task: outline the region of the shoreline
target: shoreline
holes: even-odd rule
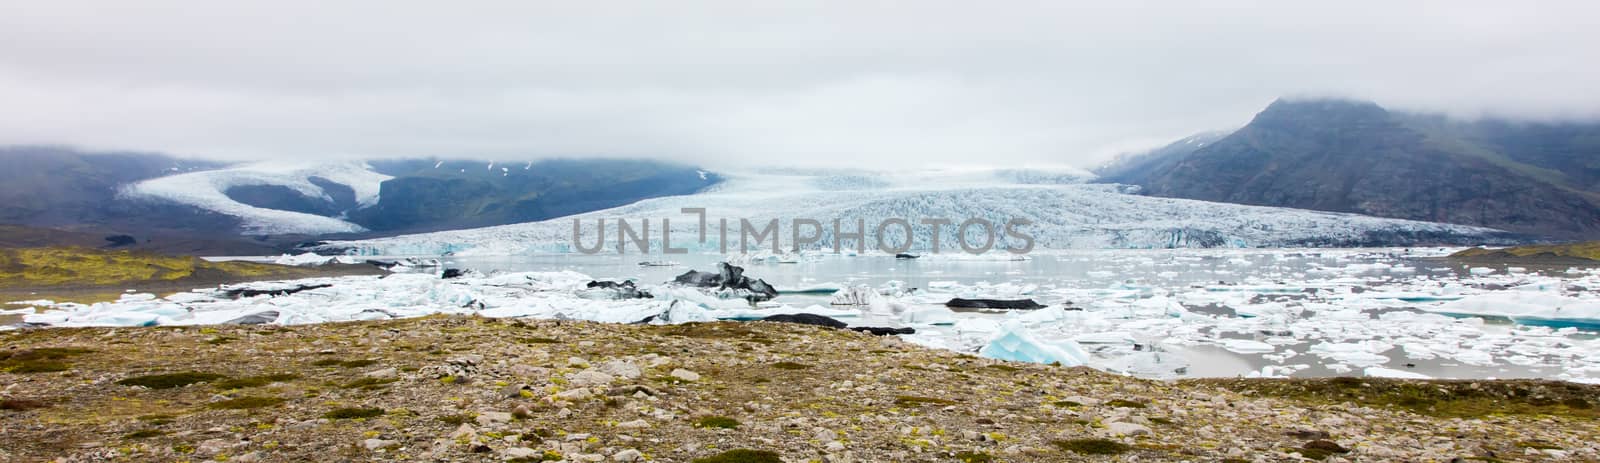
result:
[[[44,329],[3,332],[7,410],[0,411],[0,458],[12,461],[106,457],[146,461],[230,461],[423,460],[496,461],[556,454],[573,461],[691,461],[739,448],[774,452],[789,461],[1105,461],[1104,449],[1146,461],[1286,461],[1296,454],[1370,460],[1492,458],[1550,461],[1600,457],[1592,398],[1600,395],[1600,386],[1543,381],[1422,381],[1357,378],[1317,380],[1142,380],[1085,369],[999,361],[914,345],[896,338],[773,322],[723,322],[657,326],[431,315],[413,319],[307,325]],[[193,384],[166,390],[122,385],[142,376],[188,372]],[[22,353],[51,367],[35,373],[17,373]]]

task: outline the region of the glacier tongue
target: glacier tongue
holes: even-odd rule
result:
[[[662,252],[662,219],[670,219],[672,246],[695,252],[723,252],[719,222],[727,218],[727,249],[738,252],[741,219],[750,219],[756,232],[776,218],[782,249],[790,248],[796,219],[815,219],[823,224],[818,246],[831,252],[835,241],[833,219],[841,219],[840,232],[857,232],[857,218],[865,224],[869,252],[877,247],[874,227],[896,217],[914,224],[910,238],[914,250],[927,253],[934,239],[931,227],[921,225],[919,220],[943,218],[958,224],[968,219],[986,219],[999,228],[1014,218],[1033,222],[1019,229],[1035,238],[1039,249],[1397,245],[1415,242],[1481,242],[1500,232],[1491,229],[1353,215],[1131,195],[1115,184],[1027,183],[991,175],[978,182],[968,172],[943,176],[917,172],[846,178],[814,173],[729,173],[724,183],[698,194],[650,199],[616,208],[538,222],[365,240],[330,242],[323,250],[372,255],[516,255],[574,251],[574,219],[581,225],[579,240],[585,248],[601,242],[605,253],[617,252],[618,218],[628,219],[636,231],[643,220],[649,220],[652,252]],[[955,226],[944,226],[938,236],[943,253],[959,254]],[[700,241],[698,216],[683,214],[683,208],[706,208],[708,228],[705,241]],[[907,241],[901,229],[890,226],[884,239],[891,247]],[[997,231],[996,254],[1008,246],[1021,246],[1020,241]],[[596,225],[603,218],[609,225],[603,238]],[[853,240],[844,240],[842,250],[855,252]]]
[[[381,183],[393,177],[372,171],[365,162],[350,162],[316,165],[293,165],[277,162],[252,164],[222,169],[184,173],[147,180],[124,187],[121,195],[126,198],[170,201],[240,218],[247,233],[260,234],[302,233],[311,234],[362,232],[364,227],[343,220],[306,213],[256,207],[233,200],[225,192],[230,188],[238,186],[274,185],[289,188],[306,197],[332,201],[325,191],[310,180],[313,176],[348,186],[354,191],[359,206],[370,206],[377,203]]]

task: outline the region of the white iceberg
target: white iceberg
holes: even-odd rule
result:
[[[984,357],[1005,360],[1045,364],[1059,364],[1063,366],[1080,366],[1088,364],[1089,356],[1075,342],[1069,341],[1057,344],[1044,342],[1038,339],[1018,321],[1012,319],[1001,325],[1001,334],[979,350],[979,355]]]

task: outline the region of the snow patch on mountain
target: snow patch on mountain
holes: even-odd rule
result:
[[[332,201],[330,196],[309,179],[315,177],[351,187],[359,206],[364,207],[378,203],[381,182],[393,177],[375,172],[364,162],[349,162],[314,165],[287,165],[279,162],[250,164],[215,170],[184,173],[152,179],[125,186],[121,193],[124,198],[170,201],[240,218],[245,234],[311,234],[356,232],[365,231],[363,227],[341,219],[305,213],[256,207],[233,200],[225,192],[234,187],[274,185],[288,188],[308,197]]]
[[[921,219],[950,219],[937,234],[943,253],[958,252],[955,228],[967,219],[980,218],[997,224],[995,250],[1025,245],[997,228],[1016,218],[1033,222],[1020,229],[1033,237],[1038,249],[1312,246],[1356,246],[1391,237],[1389,244],[1408,240],[1473,242],[1500,233],[1492,229],[1334,213],[1130,195],[1122,185],[1066,183],[1064,175],[971,170],[870,173],[854,171],[769,171],[725,174],[725,182],[699,194],[651,199],[616,208],[538,222],[365,240],[332,242],[324,249],[374,255],[515,255],[574,251],[574,219],[580,224],[580,242],[585,249],[600,241],[598,222],[605,219],[604,252],[616,252],[619,241],[617,219],[627,218],[637,234],[645,218],[650,222],[647,236],[654,253],[660,253],[664,242],[662,219],[670,219],[670,246],[696,252],[738,252],[741,219],[749,219],[757,233],[775,218],[782,249],[790,249],[795,219],[815,219],[823,224],[817,248],[833,250],[835,218],[841,220],[841,233],[861,232],[856,221],[864,222],[868,251],[877,247],[875,227],[896,217],[910,222],[912,249],[926,252],[936,235]],[[700,240],[698,216],[681,213],[682,208],[706,208],[708,226],[706,240]],[[890,226],[882,238],[896,247],[909,239],[900,227]],[[975,247],[983,242],[981,235],[968,237]],[[842,240],[844,250],[856,247],[853,240]],[[770,242],[755,247],[771,250]],[[630,243],[627,253],[637,253]]]

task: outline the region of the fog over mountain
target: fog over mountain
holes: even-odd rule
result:
[[[1158,146],[1198,131],[1241,127],[1263,106],[1282,96],[1335,96],[1377,101],[1394,110],[1549,120],[1591,120],[1600,114],[1600,61],[1573,59],[1600,40],[1600,6],[1592,2],[1542,2],[1513,9],[1500,2],[1345,2],[1323,5],[1274,2],[1135,2],[1093,6],[1007,2],[734,2],[712,1],[606,3],[349,1],[345,2],[65,2],[10,8],[0,18],[0,100],[15,110],[0,112],[0,145],[55,144],[97,149],[133,149],[232,160],[455,156],[483,159],[612,156],[654,158],[712,167],[766,164],[890,167],[908,164],[1093,165],[1117,153]]]

